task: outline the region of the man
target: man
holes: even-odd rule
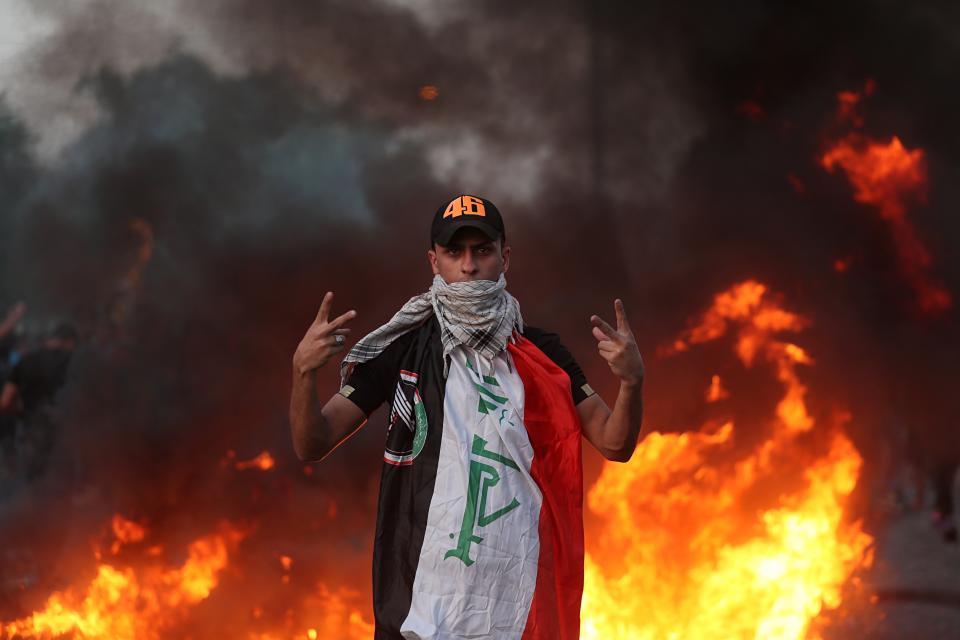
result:
[[[12,368],[16,363],[18,354],[17,345],[18,340],[17,329],[26,311],[26,305],[22,302],[17,302],[8,312],[6,316],[0,323],[0,388],[2,388]]]
[[[56,405],[57,394],[67,381],[67,374],[71,358],[79,340],[79,334],[73,325],[63,322],[56,325],[48,334],[39,348],[25,353],[15,366],[0,392],[0,414],[14,417],[20,422],[23,435],[19,454],[25,461],[26,477],[31,479],[40,475],[45,468],[48,457],[55,443],[59,423]]]
[[[325,294],[318,315],[294,353],[290,419],[295,450],[303,460],[321,460],[359,428],[385,399],[391,406],[382,473],[374,556],[375,639],[532,638],[556,640],[578,637],[583,564],[581,435],[610,460],[625,461],[632,455],[640,432],[644,367],[620,300],[615,301],[616,329],[597,316],[590,317],[599,351],[621,383],[613,412],[589,386],[578,364],[555,335],[523,324],[518,302],[504,289],[511,253],[500,212],[486,199],[463,194],[438,209],[433,220],[428,258],[435,278],[429,292],[413,298],[388,322],[357,343],[342,362],[342,389],[320,408],[315,373],[343,349],[353,309],[329,321],[333,292]]]
[[[79,334],[73,325],[63,322],[53,327],[44,339],[40,347],[25,354],[14,367],[0,394],[0,411],[29,415],[41,408],[53,403],[57,393],[66,381],[67,372],[70,360],[78,342]]]
[[[4,319],[0,323],[0,482],[13,472],[15,453],[15,434],[17,422],[17,414],[12,411],[4,409],[3,391],[13,368],[19,360],[18,340],[17,329],[26,311],[26,305],[22,302],[18,302],[9,311]]]

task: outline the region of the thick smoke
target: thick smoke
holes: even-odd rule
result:
[[[285,418],[291,355],[326,290],[336,291],[335,310],[358,309],[353,336],[373,328],[430,282],[425,259],[429,216],[444,199],[464,190],[492,198],[505,214],[514,255],[509,281],[529,323],[558,331],[610,402],[616,384],[594,351],[587,318],[594,312],[611,319],[613,296],[623,297],[648,368],[648,428],[679,429],[700,426],[703,390],[721,355],[659,361],[655,355],[716,292],[750,276],[771,285],[790,308],[813,318],[813,327],[799,339],[819,362],[811,381],[824,413],[835,403],[853,409],[852,433],[869,460],[901,425],[918,433],[929,451],[940,449],[957,414],[947,384],[958,353],[953,311],[928,319],[914,313],[909,287],[898,276],[892,240],[874,211],[853,202],[849,184],[815,164],[834,125],[835,94],[875,78],[879,90],[863,108],[867,134],[926,150],[930,171],[930,200],[908,212],[935,259],[934,272],[957,297],[960,263],[949,238],[956,237],[957,92],[949,90],[960,52],[953,44],[956,16],[930,6],[896,7],[866,3],[778,8],[758,2],[678,8],[669,3],[445,3],[256,1],[35,3],[45,35],[6,60],[7,104],[0,126],[0,304],[26,299],[32,315],[74,318],[86,336],[65,398],[62,434],[47,476],[2,508],[6,540],[65,518],[78,523],[55,533],[64,555],[114,511],[143,515],[168,531],[206,531],[219,518],[260,520],[262,540],[312,549],[311,541],[282,539],[301,514],[340,504],[339,520],[315,535],[331,544],[315,563],[326,568],[366,557],[375,506],[382,419],[376,419],[308,478],[293,457]],[[249,458],[267,448],[278,458],[280,480],[248,480],[220,465],[229,449]],[[744,391],[738,418],[748,423],[776,393]],[[145,225],[153,236],[152,254],[132,279]],[[841,275],[832,263],[847,256],[854,266]],[[324,394],[335,391],[334,368],[324,378]],[[419,96],[425,84],[438,88],[434,101]]]

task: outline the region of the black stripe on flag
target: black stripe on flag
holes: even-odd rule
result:
[[[402,640],[399,630],[410,609],[413,585],[423,543],[430,504],[434,490],[442,434],[445,379],[443,375],[443,355],[438,322],[434,318],[418,329],[409,349],[401,360],[401,369],[419,373],[418,387],[427,418],[427,434],[423,449],[411,464],[402,466],[384,463],[382,468],[374,551],[373,572],[374,611],[376,622],[375,640]]]

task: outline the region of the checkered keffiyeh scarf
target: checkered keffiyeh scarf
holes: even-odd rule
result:
[[[449,372],[450,353],[459,345],[471,347],[490,360],[505,348],[514,331],[523,332],[523,323],[518,301],[507,291],[505,278],[502,273],[496,282],[485,280],[447,284],[440,275],[435,275],[431,288],[426,292],[412,298],[386,323],[358,341],[341,363],[341,383],[345,382],[356,364],[368,361],[378,356],[396,339],[421,324],[433,314],[440,324],[444,361],[444,377]]]

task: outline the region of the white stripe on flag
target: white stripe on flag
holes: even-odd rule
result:
[[[493,374],[500,386],[491,388],[499,397],[508,399],[493,410],[482,404],[475,380],[465,366],[465,350],[455,350],[445,389],[443,427],[435,486],[428,514],[426,530],[413,585],[411,607],[401,629],[404,638],[429,639],[472,637],[520,639],[525,627],[536,584],[540,546],[538,537],[542,495],[529,473],[534,453],[521,418],[524,394],[522,381],[513,367],[507,367],[508,353],[495,358]],[[473,476],[473,501],[467,501]]]

